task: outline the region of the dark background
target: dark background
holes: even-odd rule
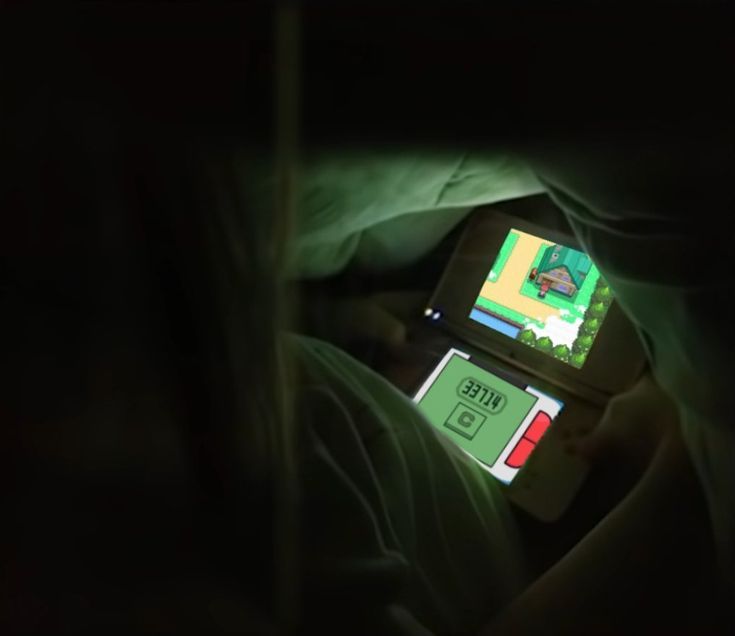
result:
[[[362,142],[474,144],[584,139],[590,134],[703,135],[716,130],[731,133],[733,40],[731,3],[710,1],[592,1],[446,2],[329,2],[314,0],[300,3],[302,40],[302,130],[306,144]],[[232,135],[241,130],[268,140],[272,133],[274,3],[38,3],[6,2],[3,7],[2,35],[4,108],[17,104],[12,82],[36,91],[53,81],[57,99],[75,97],[129,108],[160,126],[191,125]]]
[[[304,148],[372,144],[524,149],[611,147],[655,144],[676,155],[678,174],[687,174],[711,203],[707,215],[729,217],[733,141],[733,44],[731,7],[725,2],[546,2],[534,1],[425,3],[421,2],[302,2],[302,34],[300,123]],[[0,218],[0,293],[6,289],[6,279],[20,274],[36,298],[59,298],[60,305],[88,292],[99,280],[85,259],[83,239],[66,229],[76,219],[73,207],[55,209],[40,232],[26,213],[18,185],[33,166],[48,171],[49,210],[54,204],[53,166],[68,160],[60,148],[71,139],[94,140],[111,121],[142,139],[206,136],[270,150],[274,136],[274,3],[49,3],[3,2],[0,23],[0,142],[3,146]],[[77,354],[70,336],[81,327],[71,319],[46,336],[71,361]],[[12,483],[11,433],[6,432],[0,462],[5,487]],[[419,269],[437,273],[452,245],[445,243]],[[61,254],[73,254],[80,263],[56,270],[52,263]],[[63,406],[61,390],[40,405],[50,411]],[[5,390],[12,385],[14,369],[6,357],[2,377]],[[15,331],[3,329],[3,352],[12,348]],[[64,360],[55,360],[59,377],[69,372]],[[417,269],[401,274],[410,283]],[[123,547],[116,557],[122,562],[128,557]],[[656,607],[666,607],[666,598],[657,598]],[[4,259],[18,256],[11,269]],[[381,282],[361,281],[368,288]]]

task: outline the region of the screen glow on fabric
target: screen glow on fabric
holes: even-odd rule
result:
[[[473,320],[577,368],[582,367],[601,327],[613,298],[610,288],[588,256],[581,251],[511,228],[482,286],[468,316]]]

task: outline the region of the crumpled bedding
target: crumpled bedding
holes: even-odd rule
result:
[[[727,231],[713,232],[710,222],[719,210],[730,209],[725,179],[719,178],[715,162],[699,162],[696,154],[657,148],[644,163],[635,151],[615,153],[608,147],[595,153],[577,153],[571,156],[527,157],[528,164],[503,154],[393,152],[324,156],[304,167],[297,225],[290,271],[294,277],[317,278],[337,273],[350,263],[376,271],[400,266],[424,255],[476,206],[546,191],[565,213],[579,240],[609,281],[622,307],[636,324],[657,379],[680,405],[683,431],[708,499],[724,575],[732,587],[735,558],[735,462],[731,460],[735,439],[730,406],[731,350],[715,334],[725,334],[720,311],[729,304]],[[705,268],[691,266],[693,254],[701,254]]]
[[[296,206],[297,214],[287,270],[292,278],[311,279],[334,275],[351,263],[370,271],[387,270],[410,263],[428,252],[476,206],[543,192],[543,188],[530,170],[518,160],[504,154],[482,155],[464,152],[374,151],[331,154],[325,152],[307,157],[302,162]]]
[[[723,578],[731,593],[735,593],[735,424],[732,414],[732,348],[729,343],[730,322],[726,308],[732,305],[729,262],[732,251],[732,164],[717,157],[666,144],[644,148],[613,147],[529,159],[549,195],[565,213],[578,238],[610,284],[620,305],[635,324],[646,348],[653,374],[679,406],[682,431],[707,499]]]

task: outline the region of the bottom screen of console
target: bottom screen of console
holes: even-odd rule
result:
[[[414,396],[414,400],[430,422],[435,427],[476,460],[499,480],[509,483],[527,459],[544,433],[564,406],[561,402],[505,374],[495,371],[458,349],[450,349]]]

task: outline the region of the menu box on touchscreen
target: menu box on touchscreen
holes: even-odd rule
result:
[[[526,461],[542,436],[563,407],[561,402],[508,375],[489,368],[458,349],[450,349],[415,395],[414,399],[433,426],[484,466],[490,473],[505,483],[509,483]]]

